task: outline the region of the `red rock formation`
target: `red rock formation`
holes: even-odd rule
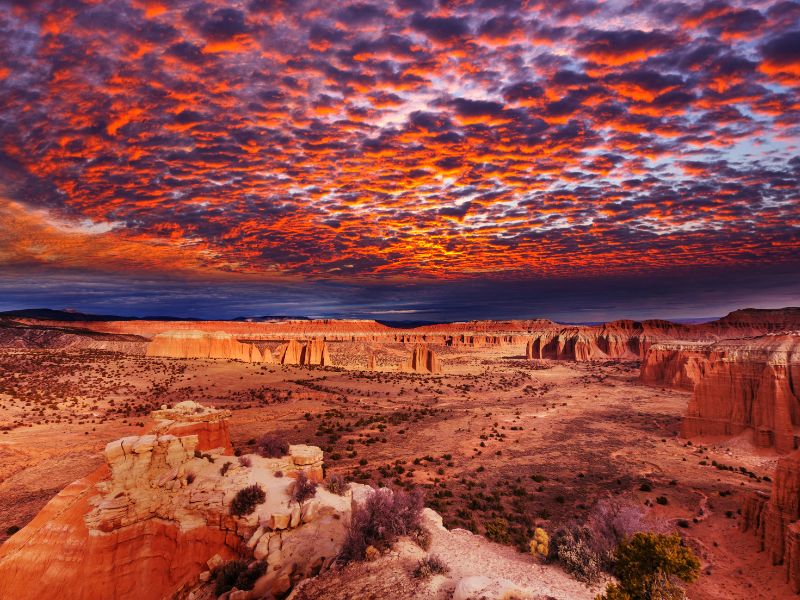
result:
[[[240,360],[246,362],[262,362],[262,356],[258,348],[251,344],[245,344],[238,341],[230,334],[222,332],[209,333],[197,330],[176,330],[157,334],[148,345],[146,351],[146,356],[155,356],[177,358],[197,358],[230,359]]]
[[[648,349],[641,367],[640,380],[644,383],[689,390],[693,389],[695,385],[702,377],[706,370],[713,348],[711,344],[683,342],[677,343],[655,344]]]
[[[408,360],[404,365],[403,370],[419,373],[437,374],[442,372],[441,364],[433,351],[422,345],[417,345],[412,351]]]
[[[754,442],[761,447],[774,447],[780,453],[792,452],[797,446],[797,434],[800,427],[800,334],[792,335],[769,335],[750,340],[720,342],[710,347],[707,362],[702,368],[702,376],[696,385],[680,430],[685,438],[702,435],[734,436],[748,429],[754,430]]]
[[[743,504],[741,527],[743,531],[752,530],[758,539],[760,550],[766,550],[773,564],[777,565],[781,564],[785,565],[785,577],[794,592],[800,593],[800,450],[778,460],[771,498],[759,493],[746,497]]]
[[[249,467],[232,460],[224,472],[219,468],[225,457],[216,450],[207,449],[214,461],[194,455],[202,446],[198,434],[178,437],[165,431],[182,431],[187,427],[201,431],[203,421],[212,424],[225,420],[218,412],[192,403],[182,403],[174,408],[158,410],[154,433],[109,442],[105,450],[106,466],[64,488],[30,523],[0,546],[0,599],[31,600],[54,596],[62,600],[89,600],[108,598],[120,600],[158,600],[188,594],[189,590],[203,587],[201,573],[208,579],[210,566],[244,553],[266,561],[270,567],[257,584],[261,595],[284,595],[296,581],[329,565],[341,546],[352,500],[319,489],[315,497],[302,505],[290,505],[288,495],[298,470],[306,471],[312,480],[322,479],[322,451],[312,446],[290,446],[289,455],[274,460],[251,454]],[[266,498],[251,515],[240,517],[230,515],[230,504],[237,491],[256,482],[267,491]],[[273,473],[279,469],[289,477],[274,478]],[[172,419],[192,417],[188,423]],[[212,435],[206,443],[216,444]]]

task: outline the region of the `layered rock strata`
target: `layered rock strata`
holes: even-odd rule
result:
[[[758,447],[774,447],[778,452],[787,453],[797,448],[800,440],[800,334],[781,335],[767,335],[751,340],[728,341],[715,344],[707,348],[707,358],[693,357],[700,375],[682,423],[681,433],[685,438],[701,435],[733,436],[752,429],[754,442]]]
[[[259,350],[255,345],[248,343],[242,343],[235,339],[233,335],[223,332],[205,332],[197,330],[176,330],[157,334],[147,346],[146,355],[175,358],[194,358],[231,359],[257,363],[264,362],[264,358]]]
[[[745,498],[742,508],[741,530],[752,531],[756,537],[761,551],[766,551],[774,565],[784,565],[784,573],[786,580],[795,593],[800,593],[800,450],[778,460],[771,497],[761,493],[751,494]]]
[[[167,433],[205,427],[210,432],[224,415],[197,405],[184,404],[175,408],[158,411],[155,430],[147,435],[122,438],[106,445],[104,466],[64,489],[26,526],[0,547],[0,597],[24,600],[55,596],[63,600],[114,598],[120,600],[153,600],[189,594],[211,578],[210,567],[242,554],[266,562],[267,570],[255,585],[260,595],[284,595],[296,582],[327,567],[339,551],[352,507],[351,493],[336,497],[319,486],[314,497],[300,505],[289,500],[294,478],[301,470],[318,482],[322,477],[322,452],[318,447],[290,446],[289,455],[274,460],[250,454],[242,461],[224,452],[231,445],[229,439]],[[231,504],[238,491],[256,483],[266,491],[266,499],[250,514],[242,517],[231,515]],[[195,416],[185,423],[174,417]],[[367,486],[352,486],[356,491]]]

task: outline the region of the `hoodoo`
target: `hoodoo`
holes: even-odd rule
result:
[[[331,366],[332,362],[329,349],[327,343],[322,339],[314,339],[303,344],[298,341],[293,339],[278,348],[279,363],[287,365],[308,365]]]
[[[314,339],[305,344],[302,351],[300,363],[304,365],[309,365],[332,366],[328,345],[324,340],[320,339]]]
[[[296,365],[300,364],[301,356],[303,348],[301,344],[296,340],[293,339],[288,342],[277,349],[278,358],[278,362],[283,365]]]
[[[437,374],[442,372],[440,361],[433,351],[422,345],[417,345],[413,349],[409,358],[404,365],[404,370],[419,373]]]
[[[196,330],[176,330],[157,334],[147,346],[146,351],[146,356],[154,356],[176,358],[193,358],[234,359],[246,362],[262,362],[263,358],[257,347],[252,344],[239,342],[233,335],[222,332],[207,332]]]

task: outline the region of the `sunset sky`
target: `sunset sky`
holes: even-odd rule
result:
[[[716,316],[737,307],[800,305],[800,2],[793,1],[407,0],[368,2],[288,0],[0,0],[0,310],[38,306],[130,315],[163,314],[228,318],[246,314],[285,314],[393,319],[448,319],[545,316],[573,322],[617,318]]]

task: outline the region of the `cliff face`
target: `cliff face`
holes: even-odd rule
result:
[[[734,436],[747,429],[754,430],[754,443],[760,447],[774,447],[778,452],[787,453],[797,448],[796,431],[800,426],[800,334],[765,336],[751,340],[721,342],[709,347],[706,362],[702,364],[700,379],[695,386],[693,395],[682,423],[682,436],[711,435]]]
[[[777,466],[771,497],[760,494],[754,494],[745,498],[742,509],[742,520],[741,527],[743,531],[752,530],[758,541],[760,550],[767,551],[773,564],[777,565],[781,564],[785,565],[785,578],[795,593],[800,593],[800,450],[780,459]]]
[[[800,309],[788,308],[776,310],[761,310],[748,309],[737,311],[710,323],[687,325],[661,320],[650,320],[640,321],[622,320],[610,322],[597,327],[585,326],[540,331],[533,336],[529,345],[529,358],[542,358],[580,361],[614,359],[643,359],[654,344],[684,342],[701,342],[710,343],[721,340],[765,335],[774,332],[784,332],[800,329]],[[666,378],[669,385],[688,387],[695,374],[693,364],[670,366],[671,371],[660,374],[656,372],[648,373],[648,378]]]
[[[304,343],[298,341],[293,339],[277,348],[278,363],[286,365],[309,365],[332,366],[332,361],[327,343],[321,339],[314,339]]]
[[[225,436],[224,415],[192,403],[183,403],[176,408],[160,410],[153,434],[123,438],[106,445],[104,467],[63,489],[31,522],[0,547],[0,597],[30,600],[56,595],[63,600],[87,600],[101,598],[136,600],[163,599],[202,585],[212,564],[243,554],[268,562],[268,569],[258,583],[262,594],[285,594],[297,581],[328,566],[340,547],[351,508],[351,498],[332,495],[320,487],[314,498],[300,506],[288,500],[297,472],[306,471],[312,480],[322,479],[322,451],[311,446],[291,446],[288,456],[273,460],[250,454],[248,467],[223,451],[231,444]],[[237,491],[256,482],[266,491],[266,498],[251,515],[237,517],[230,514],[230,505]],[[205,440],[216,448],[204,448],[201,434],[175,435],[193,428],[207,433]],[[174,420],[191,414],[191,421]],[[275,477],[275,471],[281,471],[287,476]]]
[[[417,373],[438,374],[442,372],[442,368],[438,358],[433,351],[422,345],[417,345],[413,349],[409,358],[403,366],[403,370]]]
[[[647,351],[642,363],[640,375],[640,380],[644,383],[689,390],[693,390],[696,383],[700,381],[705,373],[713,351],[713,345],[698,343],[671,343],[663,344],[653,344]]]
[[[247,343],[241,343],[230,334],[222,332],[216,332],[210,333],[197,330],[176,330],[157,334],[147,346],[146,355],[175,358],[196,358],[229,359],[260,363],[264,360],[262,354],[255,345]]]

